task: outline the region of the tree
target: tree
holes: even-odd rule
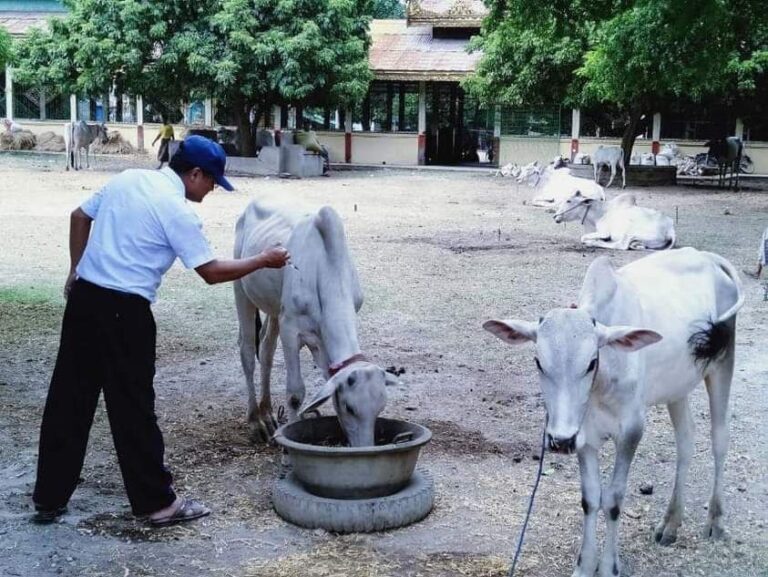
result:
[[[398,0],[374,0],[372,4],[372,10],[371,15],[373,19],[400,19],[405,18],[405,12],[404,5]]]
[[[212,96],[231,106],[238,126],[242,154],[253,155],[255,123],[270,104],[312,104],[345,105],[364,98],[371,75],[367,66],[369,0],[199,0],[192,4],[184,0],[64,0],[70,11],[64,19],[53,22],[48,32],[36,32],[21,43],[15,63],[21,82],[52,86],[82,93],[100,94],[112,87],[122,92],[157,97],[169,101]]]
[[[739,34],[750,34],[759,27],[755,22],[766,17],[743,11],[751,2],[757,10],[756,0],[704,0],[683,3],[672,0],[643,0],[616,2],[609,0],[573,1],[555,0],[549,10],[541,10],[525,0],[492,0],[490,16],[485,21],[481,36],[473,42],[473,47],[484,51],[476,76],[467,82],[467,88],[486,102],[498,102],[516,106],[564,104],[577,107],[598,104],[612,104],[622,111],[626,120],[622,146],[628,163],[640,117],[654,113],[666,100],[684,97],[696,99],[737,89],[734,80],[740,75],[754,80],[764,72],[765,64],[759,47]],[[743,90],[755,89],[748,83],[745,79],[740,85]]]
[[[0,28],[0,70],[4,70],[7,62],[9,61],[11,53],[11,40],[10,36],[4,29]]]

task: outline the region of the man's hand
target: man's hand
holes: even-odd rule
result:
[[[290,253],[283,247],[272,247],[274,248],[265,249],[260,255],[263,260],[263,264],[264,268],[281,268],[285,266],[290,259]]]
[[[63,293],[65,300],[68,299],[73,283],[77,278],[76,273],[73,269],[69,274],[66,280]]]

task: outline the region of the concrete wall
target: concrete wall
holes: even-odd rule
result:
[[[413,166],[417,164],[418,154],[418,136],[414,133],[368,133],[354,132],[352,136],[352,163]],[[500,140],[499,166],[509,163],[525,164],[536,160],[549,162],[556,154],[570,157],[571,138],[550,139],[502,136]],[[338,163],[344,162],[344,132],[318,132],[319,139],[329,150],[331,162]],[[754,162],[756,174],[768,174],[768,142],[748,142],[744,150]],[[48,131],[63,134],[63,121],[18,120],[24,128],[36,134]],[[579,139],[579,151],[590,155],[599,145],[620,145],[620,139],[598,138],[586,138]],[[107,124],[108,130],[118,130],[125,139],[137,148],[137,127],[133,124]],[[160,124],[144,124],[144,145],[148,154],[156,155],[159,144],[150,146],[160,128]],[[675,140],[678,146],[684,154],[694,155],[707,150],[702,141],[691,141]],[[651,152],[651,140],[642,139],[635,142],[634,154]],[[183,133],[186,127],[179,125],[174,127],[177,137]],[[661,147],[668,141],[661,141]]]
[[[49,121],[17,120],[22,127],[36,135],[50,131],[63,136],[63,128],[66,121]],[[115,124],[106,124],[108,131],[116,130],[119,131],[122,137],[136,148],[138,148],[138,137],[137,126],[134,124]],[[156,155],[159,142],[155,145],[154,149],[150,146],[152,141],[157,135],[161,125],[157,124],[144,124],[144,139],[145,149],[151,153]],[[184,128],[183,126],[173,126],[176,133],[178,136]]]
[[[362,164],[414,166],[418,164],[418,135],[414,133],[363,133],[357,132],[352,134],[352,162]]]
[[[509,163],[515,163],[522,165],[537,161],[546,163],[550,161],[559,154],[564,154],[561,149],[561,141],[553,138],[549,139],[539,138],[529,138],[510,136],[501,136],[499,146],[499,166],[503,166]],[[571,145],[569,140],[567,146]]]
[[[501,136],[499,166],[512,162],[523,165],[536,160],[549,162],[557,153],[566,158],[570,157],[571,138],[561,138],[555,149],[556,141],[532,138],[524,138],[508,136]],[[768,142],[750,142],[745,144],[745,151],[755,163],[755,174],[768,174]],[[618,146],[622,143],[620,139],[598,138],[587,138],[579,138],[579,153],[592,154],[599,145],[610,146]],[[667,141],[661,140],[660,147],[669,142],[675,142],[683,154],[692,155],[707,151],[703,141],[685,141],[681,140]],[[651,153],[652,140],[640,139],[635,142],[633,154]]]
[[[332,131],[317,131],[318,141],[328,149],[329,153],[330,162],[335,163],[341,163],[345,162],[345,141],[344,132]]]

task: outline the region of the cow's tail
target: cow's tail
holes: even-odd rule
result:
[[[707,322],[703,328],[693,333],[688,341],[695,360],[706,366],[711,362],[721,359],[732,345],[735,334],[735,316],[745,302],[745,297],[742,284],[737,271],[729,261],[714,253],[706,253],[708,257],[712,259],[721,272],[725,274],[732,283],[735,290],[735,298],[728,308],[714,319]]]
[[[735,298],[731,306],[718,316],[717,322],[724,322],[735,316],[737,312],[741,309],[745,302],[745,295],[742,283],[737,270],[729,261],[719,255],[712,253],[707,253],[708,255],[720,269],[729,279],[733,283],[736,294]]]
[[[346,239],[343,224],[341,218],[335,210],[328,206],[324,206],[318,212],[315,218],[315,224],[323,240],[324,246],[328,255],[333,259],[342,259],[347,255],[346,244]]]
[[[676,241],[676,231],[673,225],[670,224],[669,231],[667,237],[667,243],[663,246],[661,250],[666,250],[674,248]]]

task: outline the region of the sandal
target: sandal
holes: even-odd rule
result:
[[[56,521],[59,517],[67,512],[67,507],[66,506],[54,509],[38,509],[32,518],[32,522],[36,524],[50,524]]]
[[[149,518],[149,525],[153,527],[163,527],[171,525],[191,521],[209,515],[212,511],[200,502],[194,499],[184,497],[180,506],[175,512],[167,516],[155,519]]]

